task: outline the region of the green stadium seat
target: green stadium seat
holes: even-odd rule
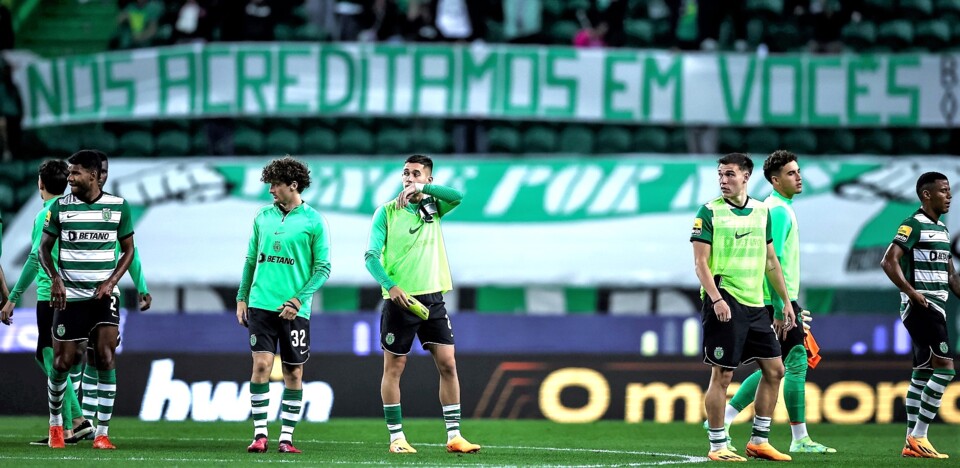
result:
[[[805,40],[800,31],[796,23],[792,21],[780,21],[770,23],[768,26],[769,33],[765,35],[765,39],[771,51],[779,52],[790,51],[796,51],[803,48]]]
[[[340,133],[339,143],[340,151],[345,154],[370,155],[374,153],[374,138],[370,131],[365,128],[354,124],[344,126],[344,128]]]
[[[331,129],[319,126],[315,126],[306,130],[303,135],[302,150],[303,154],[333,154],[337,152],[337,147],[338,141],[336,133]]]
[[[960,155],[960,138],[953,136],[957,133],[955,130],[945,129],[936,129],[928,131],[931,136],[931,154],[945,154]]]
[[[11,212],[19,205],[17,202],[17,195],[12,182],[6,181],[0,181],[0,211],[7,213]]]
[[[936,17],[943,19],[954,21],[960,21],[960,0],[935,0],[935,7]]]
[[[46,147],[45,156],[64,157],[68,156],[74,153],[81,144],[80,137],[80,133],[75,127],[50,127],[38,129],[38,136],[43,145]]]
[[[543,125],[533,125],[523,133],[522,142],[522,150],[526,153],[549,153],[557,150],[557,132],[553,129]]]
[[[926,131],[922,129],[907,129],[896,132],[896,144],[894,149],[894,153],[908,155],[925,155],[931,152],[932,143],[930,134]]]
[[[755,47],[764,42],[767,24],[765,20],[758,18],[753,18],[747,22],[746,31],[746,41],[751,47]]]
[[[687,137],[688,128],[683,127],[675,127],[675,128],[668,130],[668,147],[666,151],[670,153],[689,153],[689,141]]]
[[[666,129],[659,127],[644,126],[636,129],[633,136],[633,147],[635,152],[646,153],[665,153],[670,143],[670,136]]]
[[[550,16],[557,17],[561,16],[564,12],[565,8],[565,0],[543,0],[543,13]]]
[[[562,45],[571,45],[576,34],[581,28],[575,21],[562,20],[556,22],[551,26],[549,28],[548,33],[552,43]]]
[[[129,130],[121,135],[119,139],[119,146],[117,151],[120,155],[134,157],[154,156],[155,152],[155,144],[151,133],[144,130]]]
[[[744,140],[745,152],[752,154],[768,154],[780,148],[781,146],[780,136],[778,132],[774,130],[766,128],[758,128],[756,129],[751,129],[747,131]]]
[[[769,17],[778,17],[783,14],[784,4],[784,0],[747,0],[746,3],[745,8],[748,13],[753,15]]]
[[[912,44],[914,39],[914,32],[912,23],[906,20],[893,20],[882,24],[879,28],[878,32],[877,39],[880,44],[896,50],[904,49]]]
[[[16,187],[15,192],[16,206],[21,206],[31,199],[38,196],[38,191],[36,183],[28,183],[26,184],[22,184]],[[66,190],[70,190],[69,185]]]
[[[807,129],[792,129],[785,132],[781,140],[782,148],[797,154],[809,155],[818,153],[818,139],[816,133]]]
[[[449,152],[451,143],[448,133],[441,127],[430,127],[414,132],[411,136],[411,142],[415,151],[431,154],[439,154]]]
[[[192,145],[190,133],[180,130],[168,130],[158,133],[156,140],[156,148],[158,155],[165,156],[186,156],[192,154]]]
[[[191,151],[192,155],[207,155],[211,154],[210,142],[206,130],[203,126],[199,126],[196,130],[191,133],[190,141]]]
[[[843,27],[841,34],[844,44],[856,50],[862,50],[872,45],[874,45],[877,39],[877,29],[874,23],[867,21],[861,21],[859,22],[852,22]]]
[[[857,139],[857,152],[867,154],[871,154],[884,155],[893,153],[893,138],[889,131],[884,129],[873,129],[863,131]]]
[[[951,45],[951,34],[949,21],[938,19],[920,23],[916,26],[915,35],[915,44],[930,50],[939,50]]]
[[[824,154],[850,154],[855,151],[856,143],[856,137],[853,132],[847,129],[830,129],[819,132],[819,142],[821,146],[821,152]]]
[[[520,133],[515,127],[502,125],[491,128],[488,134],[489,148],[491,152],[498,153],[514,153],[518,152],[520,144]]]
[[[739,128],[733,128],[727,127],[720,130],[718,138],[718,148],[720,153],[740,152],[744,152],[744,134]]]
[[[296,27],[294,34],[294,39],[299,41],[318,42],[326,40],[328,37],[327,31],[316,25],[308,23]]]
[[[280,41],[286,42],[293,41],[296,37],[296,30],[292,25],[284,23],[279,23],[274,28],[274,32],[275,40]]]
[[[265,142],[264,135],[258,129],[252,128],[246,125],[240,125],[234,130],[233,139],[234,151],[239,155],[260,155],[264,154],[265,148]]]
[[[559,146],[558,150],[563,153],[586,156],[594,153],[595,143],[595,138],[593,130],[584,125],[570,124],[560,132],[559,142]]]
[[[629,20],[625,22],[624,26],[626,37],[626,43],[627,47],[650,47],[654,42],[655,37],[654,24],[651,20]]]
[[[411,140],[409,136],[409,131],[405,129],[386,127],[381,127],[376,136],[376,148],[378,154],[397,155],[402,155],[410,152],[411,144]]]
[[[485,21],[486,27],[486,34],[485,41],[491,43],[499,43],[506,42],[507,40],[504,30],[503,22],[494,21],[489,19]]]
[[[934,9],[933,0],[899,0],[899,16],[914,19],[919,19],[928,18],[932,16]]]
[[[80,135],[81,145],[85,148],[99,149],[108,155],[112,155],[117,152],[119,143],[117,137],[112,133],[101,128],[97,128],[84,132]]]
[[[596,152],[600,154],[608,154],[627,153],[633,151],[630,132],[626,128],[615,126],[604,126],[599,130],[597,138],[597,145]]]
[[[301,142],[298,132],[288,128],[275,128],[268,132],[265,141],[267,154],[279,156],[282,155],[298,155],[301,150]]]

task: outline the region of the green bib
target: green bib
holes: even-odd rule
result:
[[[387,225],[387,234],[383,249],[382,262],[386,272],[407,294],[418,295],[448,291],[452,289],[452,281],[441,229],[441,218],[436,215],[431,223],[425,223],[416,210],[418,205],[410,205],[405,209],[396,208],[396,203],[392,201],[384,205]],[[383,298],[389,298],[388,292],[383,290]]]
[[[763,289],[766,260],[767,236],[766,232],[768,209],[764,204],[751,198],[739,215],[721,197],[707,204],[713,215],[713,237],[709,266],[714,275],[721,277],[720,286],[743,305],[754,307],[763,307]]]

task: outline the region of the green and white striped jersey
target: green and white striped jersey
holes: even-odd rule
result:
[[[71,194],[58,198],[50,207],[44,226],[44,232],[58,238],[59,257],[58,268],[66,289],[66,300],[70,302],[93,299],[97,287],[111,276],[119,262],[118,242],[134,234],[129,205],[124,199],[104,192],[98,199],[88,203]]]
[[[905,252],[900,261],[900,266],[906,279],[916,290],[927,298],[930,308],[945,316],[945,305],[949,295],[948,275],[951,257],[949,232],[943,222],[931,220],[923,211],[918,209],[913,215],[902,222],[892,243],[901,247]],[[906,318],[907,312],[908,296],[901,292],[901,317]]]

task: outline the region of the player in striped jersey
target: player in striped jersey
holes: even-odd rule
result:
[[[132,262],[134,245],[130,207],[124,199],[102,192],[98,183],[101,171],[101,161],[96,151],[82,150],[68,158],[70,194],[60,198],[50,206],[40,247],[40,265],[51,279],[51,305],[54,309],[53,333],[55,362],[48,380],[48,398],[50,410],[50,446],[56,448],[64,447],[61,409],[68,371],[77,359],[78,343],[90,337],[97,343],[98,393],[98,423],[93,447],[99,449],[115,449],[107,436],[116,390],[114,354],[119,341],[119,320],[118,301],[111,293]],[[58,247],[59,258],[55,266],[52,253],[55,243]],[[116,254],[119,242],[121,255]]]
[[[952,196],[948,179],[943,173],[927,172],[920,176],[916,185],[916,191],[922,206],[901,224],[881,263],[883,270],[901,292],[900,316],[913,341],[914,356],[913,370],[905,401],[908,418],[908,428],[905,446],[901,452],[903,457],[950,458],[936,450],[927,438],[928,427],[938,412],[943,394],[955,374],[950,343],[947,333],[945,307],[950,290],[960,298],[960,278],[954,269],[948,232],[940,217],[948,212]]]

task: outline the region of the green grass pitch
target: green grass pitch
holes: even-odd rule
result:
[[[672,464],[706,463],[707,442],[705,432],[699,425],[609,422],[569,425],[544,421],[466,420],[463,427],[465,437],[484,446],[480,454],[446,454],[444,427],[441,419],[410,419],[403,422],[408,441],[420,452],[401,455],[387,453],[388,437],[383,421],[378,419],[336,419],[327,423],[300,423],[295,434],[295,445],[303,451],[301,455],[276,453],[279,422],[271,423],[270,453],[250,455],[244,451],[252,436],[252,423],[143,422],[130,418],[117,418],[111,426],[111,439],[120,448],[115,451],[94,451],[89,440],[62,450],[31,446],[27,442],[43,437],[46,431],[45,417],[0,417],[0,465],[19,468],[30,466],[128,466],[149,467],[272,464],[300,463],[309,466],[457,466],[648,466]],[[899,458],[905,427],[898,425],[811,425],[810,432],[816,439],[840,450],[836,455],[795,454],[793,465],[800,466],[913,466],[955,466],[960,456],[960,426],[937,424],[931,427],[930,440],[940,449],[954,455],[954,460],[924,460]],[[774,426],[772,444],[784,451],[789,447],[789,428],[783,424]],[[739,424],[731,429],[733,440],[742,453],[750,431],[749,424]]]

